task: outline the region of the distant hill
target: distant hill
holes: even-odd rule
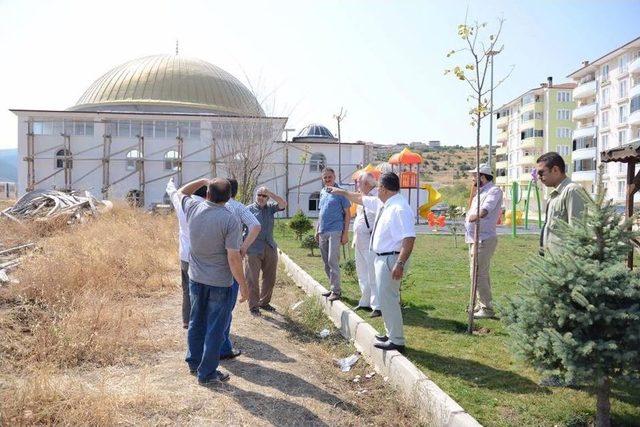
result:
[[[0,181],[9,181],[13,182],[17,181],[17,161],[18,153],[17,149],[0,149]]]
[[[475,167],[475,147],[464,147],[457,145],[455,146],[443,146],[435,148],[423,147],[411,150],[421,154],[423,158],[423,163],[421,167],[421,182],[435,183],[437,188],[442,185],[453,185],[460,182],[468,182],[468,171]],[[391,155],[400,151],[404,148],[408,148],[408,144],[397,144],[392,146],[386,145],[374,145],[374,149],[377,161],[386,161]],[[480,153],[481,163],[487,161],[488,146],[483,146]]]

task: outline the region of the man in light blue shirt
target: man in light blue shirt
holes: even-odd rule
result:
[[[345,244],[349,241],[348,230],[350,219],[350,203],[344,196],[328,193],[325,188],[335,186],[335,171],[330,168],[324,168],[322,175],[324,187],[320,194],[320,210],[316,228],[316,235],[327,276],[330,282],[330,291],[324,294],[330,301],[339,300],[341,293],[339,257],[340,246]]]
[[[479,166],[480,182],[480,187],[476,192],[465,219],[465,240],[469,245],[470,267],[470,277],[473,282],[474,231],[475,223],[479,221],[479,235],[477,269],[477,297],[474,309],[474,318],[491,318],[495,316],[492,304],[492,299],[490,275],[490,263],[497,246],[497,237],[496,228],[498,219],[501,213],[503,194],[499,188],[493,184],[493,174],[490,167],[483,163]],[[477,183],[474,171],[471,175],[474,183]],[[478,217],[477,212],[478,202],[480,206],[480,216]]]

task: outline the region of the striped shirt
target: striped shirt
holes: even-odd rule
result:
[[[256,226],[261,226],[258,220],[252,212],[246,206],[232,198],[224,206],[230,211],[240,220],[241,224],[245,226],[250,230]]]

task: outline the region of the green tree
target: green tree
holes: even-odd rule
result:
[[[294,215],[289,222],[289,227],[294,231],[297,240],[301,240],[303,235],[309,231],[313,228],[313,226],[309,218],[299,209]]]
[[[609,202],[604,201],[602,183],[595,201],[590,203],[585,215],[570,226],[563,222],[558,230],[564,245],[555,253],[545,253],[545,257],[534,257],[528,264],[522,282],[525,292],[520,296],[509,299],[503,313],[511,335],[516,354],[545,374],[558,375],[568,383],[587,384],[594,387],[597,397],[596,426],[610,426],[610,393],[612,380],[616,378],[635,379],[640,378],[640,274],[626,268],[624,261],[632,247],[631,242],[640,235],[631,229],[633,220],[625,220]]]

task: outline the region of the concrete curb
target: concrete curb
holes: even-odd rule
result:
[[[431,426],[472,427],[482,426],[456,402],[429,379],[411,362],[397,351],[383,351],[373,347],[374,337],[377,332],[372,326],[367,323],[341,301],[330,302],[320,294],[328,291],[287,256],[283,251],[279,250],[279,259],[288,275],[293,279],[296,284],[308,294],[315,297],[324,308],[325,312],[340,331],[343,336],[352,341],[357,349],[375,368],[378,373],[389,378],[389,382],[404,394],[409,403],[416,406],[424,422]]]

